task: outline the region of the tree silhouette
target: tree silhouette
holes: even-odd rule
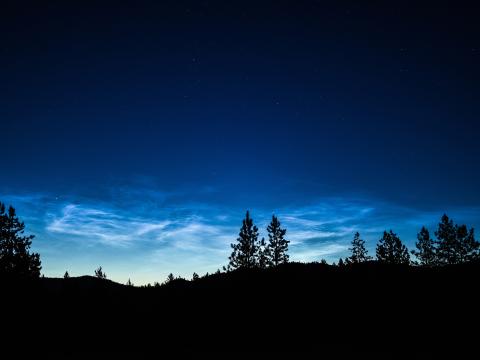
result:
[[[467,229],[466,225],[454,225],[453,221],[445,214],[442,217],[435,234],[437,238],[437,249],[436,253],[439,264],[457,264],[466,262],[480,258],[479,257],[480,243],[474,239],[474,228]]]
[[[230,244],[233,250],[231,255],[229,258],[229,268],[235,269],[240,268],[252,268],[257,265],[259,244],[258,243],[258,228],[253,223],[253,221],[250,217],[249,211],[247,211],[236,244]]]
[[[69,279],[70,277],[69,273],[68,272],[67,270],[64,275],[64,279]]]
[[[268,246],[267,246],[264,237],[260,242],[258,253],[258,266],[263,269],[264,269],[272,265],[271,256],[271,254]]]
[[[348,249],[351,251],[352,255],[346,259],[347,264],[356,263],[360,263],[371,260],[371,256],[368,256],[368,252],[365,247],[365,241],[360,238],[360,236],[359,232],[356,232],[353,239],[351,243],[352,247]]]
[[[455,264],[460,262],[458,251],[459,249],[457,242],[456,230],[452,220],[445,214],[441,217],[441,221],[438,225],[438,228],[434,235],[437,237],[437,257],[440,264]]]
[[[106,273],[104,273],[101,266],[95,270],[95,276],[100,279],[107,279],[107,277]]]
[[[286,263],[289,261],[288,248],[289,241],[285,239],[286,229],[281,229],[281,224],[277,217],[273,214],[271,222],[267,228],[269,240],[269,242],[267,246],[271,261],[270,261],[273,266],[276,266],[282,263]]]
[[[25,224],[21,222],[17,216],[14,208],[10,206],[7,213],[4,203],[0,203],[0,275],[24,278],[37,278],[40,276],[41,264],[39,253],[31,253],[29,252],[34,235],[24,236]]]
[[[461,263],[468,262],[479,258],[479,253],[480,243],[475,240],[474,233],[474,228],[468,229],[466,225],[456,225],[456,232],[457,240],[459,244],[459,257]]]
[[[338,266],[341,267],[345,266],[344,265],[344,262],[342,258],[340,258],[338,262]]]
[[[165,284],[167,284],[175,280],[175,275],[174,277],[173,273],[170,273],[167,277],[166,282],[165,280]]]
[[[418,259],[420,264],[426,266],[435,266],[437,263],[437,257],[436,252],[435,241],[430,237],[430,233],[426,227],[423,227],[417,235],[417,239],[416,246],[417,250],[412,250],[411,253]]]
[[[199,276],[195,271],[192,276],[192,281],[196,281],[199,280]]]
[[[410,256],[408,250],[405,245],[401,242],[400,238],[391,230],[388,232],[384,230],[383,236],[377,245],[376,252],[378,262],[393,264],[410,264]]]
[[[129,278],[126,284],[128,286],[133,286],[135,285],[131,282],[130,278]]]

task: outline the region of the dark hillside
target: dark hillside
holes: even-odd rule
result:
[[[146,349],[159,348],[172,351],[225,350],[263,351],[331,350],[339,348],[343,351],[376,350],[406,353],[413,351],[433,351],[473,347],[478,336],[474,326],[478,323],[478,292],[480,265],[473,264],[432,268],[400,266],[390,266],[372,263],[341,267],[319,264],[290,263],[265,270],[240,270],[212,275],[194,281],[176,280],[159,287],[143,288],[124,286],[110,281],[87,277],[60,279],[45,278],[9,288],[10,295],[7,300],[23,311],[8,314],[7,324],[22,329],[33,318],[38,332],[35,342],[49,350],[52,340],[59,348],[76,352],[102,349],[109,351],[126,346],[130,349]]]

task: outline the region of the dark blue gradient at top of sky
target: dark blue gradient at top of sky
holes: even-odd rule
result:
[[[0,116],[2,147],[0,181],[3,191],[94,192],[97,186],[114,185],[134,176],[148,176],[158,188],[169,191],[183,186],[211,187],[224,190],[217,201],[256,205],[254,201],[274,207],[328,195],[366,194],[416,207],[475,205],[479,204],[479,107],[480,53],[479,10],[473,6],[455,3],[384,3],[291,1],[257,2],[176,1],[87,4],[70,2],[27,3],[7,2],[1,14],[0,79]]]

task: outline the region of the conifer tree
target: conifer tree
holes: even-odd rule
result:
[[[480,243],[475,240],[474,233],[474,228],[468,229],[466,225],[456,225],[456,231],[457,241],[459,244],[459,257],[460,263],[463,263],[479,259],[479,253]]]
[[[135,285],[131,282],[130,278],[129,278],[126,284],[128,286],[133,286]]]
[[[459,255],[459,247],[457,241],[456,230],[452,220],[445,214],[441,217],[441,221],[438,225],[437,231],[435,232],[437,247],[436,253],[439,264],[455,264],[460,262]]]
[[[360,236],[359,232],[356,232],[353,239],[351,243],[352,247],[348,249],[352,252],[351,256],[346,259],[347,263],[349,264],[360,263],[371,260],[371,256],[368,256],[368,252],[366,248],[365,247],[365,241],[360,238]]]
[[[338,262],[338,267],[343,267],[344,266],[344,262],[342,258],[340,258]]]
[[[67,270],[64,275],[64,279],[69,279],[70,277],[69,273],[68,272]]]
[[[410,264],[410,256],[408,250],[405,245],[401,242],[400,238],[391,230],[389,232],[385,231],[384,232],[382,237],[377,245],[376,252],[378,262],[393,264],[403,264],[407,265]]]
[[[412,250],[411,252],[419,261],[420,265],[429,266],[435,266],[437,263],[437,258],[436,254],[435,241],[430,237],[430,233],[426,227],[423,227],[417,235],[417,239],[416,246],[417,250]]]
[[[192,281],[196,281],[199,280],[199,276],[195,271],[192,276]]]
[[[17,216],[14,208],[10,206],[7,212],[4,204],[0,202],[0,276],[27,278],[37,278],[40,276],[41,264],[39,253],[31,253],[30,249],[34,235],[24,236],[25,224],[21,222]]]
[[[249,211],[247,211],[236,243],[231,245],[233,250],[231,255],[229,258],[229,268],[233,269],[244,268],[252,268],[257,266],[258,254],[259,247],[258,240],[258,228],[253,224],[253,220],[250,216]]]
[[[273,214],[271,222],[267,228],[269,240],[269,242],[267,246],[271,261],[270,261],[273,266],[276,266],[283,263],[287,263],[289,261],[288,248],[289,241],[285,239],[286,229],[281,229],[281,224],[277,217]]]

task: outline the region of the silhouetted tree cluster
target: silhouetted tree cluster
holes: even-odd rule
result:
[[[397,234],[395,234],[391,229],[389,232],[385,231],[384,232],[382,237],[378,243],[376,250],[377,260],[382,263],[395,264],[410,265],[410,256],[407,248],[401,241]]]
[[[229,260],[228,269],[249,268],[259,267],[260,268],[266,268],[272,266],[276,266],[282,263],[287,263],[289,259],[288,253],[288,247],[289,241],[285,240],[286,229],[282,229],[280,222],[276,216],[272,216],[271,222],[267,228],[268,236],[268,244],[263,237],[261,241],[257,240],[259,235],[258,229],[254,224],[248,210],[243,221],[236,244],[230,244],[233,250]]]
[[[474,238],[474,228],[468,229],[466,225],[462,225],[454,224],[452,220],[444,213],[435,233],[436,240],[431,239],[429,232],[424,226],[417,237],[416,251],[412,251],[422,265],[430,266],[441,265],[456,264],[465,263],[474,260],[480,259],[480,243]]]
[[[7,212],[5,205],[0,202],[0,275],[9,277],[28,278],[37,278],[40,276],[41,264],[39,253],[31,253],[30,249],[34,235],[24,235],[25,225],[21,222],[17,216],[14,208],[10,206]]]
[[[431,238],[429,231],[424,225],[417,235],[416,250],[412,250],[411,253],[418,260],[413,263],[425,266],[437,266],[464,263],[480,259],[480,243],[474,238],[474,228],[468,229],[466,225],[457,225],[444,213],[435,233],[436,240]],[[398,264],[402,264],[406,265],[411,263],[409,252],[407,248],[402,242],[397,234],[396,235],[392,230],[384,232],[376,247],[376,260],[381,263]],[[338,266],[343,266],[344,262],[348,264],[367,261],[371,259],[367,254],[364,241],[360,239],[360,234],[357,232],[354,236],[350,250],[352,255],[344,260],[340,259]]]

